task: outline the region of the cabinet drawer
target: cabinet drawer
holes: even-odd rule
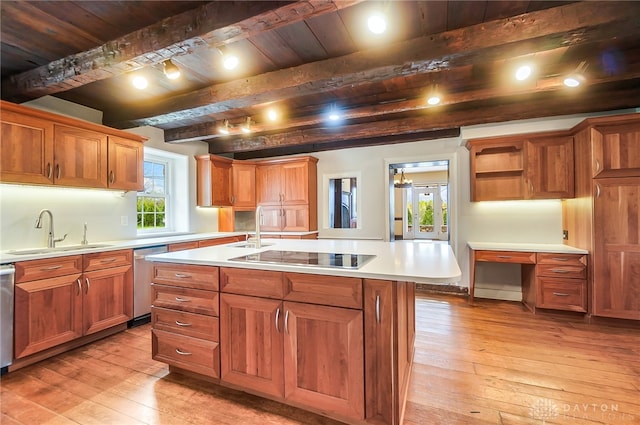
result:
[[[583,265],[575,266],[577,265],[567,265],[541,264],[536,265],[536,272],[537,276],[557,277],[564,278],[586,279],[586,273],[587,275],[586,267]]]
[[[156,263],[154,266],[154,275],[153,283],[214,291],[218,291],[218,267],[165,263]]]
[[[549,278],[543,277],[538,279],[538,289],[536,307],[542,308],[586,312],[587,303],[586,290],[586,280],[578,279]]]
[[[217,317],[180,311],[156,307],[151,308],[151,318],[152,327],[157,330],[162,330],[192,337],[218,342],[219,340],[219,320]]]
[[[173,243],[168,245],[168,251],[171,252],[184,250],[195,249],[199,247],[199,242],[197,241],[189,241],[191,242]]]
[[[250,269],[220,268],[220,286],[222,292],[268,298],[283,299],[287,293],[284,275],[282,272],[267,271]]]
[[[152,283],[153,299],[153,306],[173,309],[212,316],[219,316],[219,295],[217,292],[161,285]]]
[[[586,267],[587,263],[587,255],[575,254],[544,253],[537,253],[537,264],[549,264],[578,266]]]
[[[84,271],[90,271],[121,266],[131,266],[133,257],[132,250],[119,250],[115,251],[101,252],[85,254],[83,257]]]
[[[159,361],[187,370],[215,378],[219,378],[220,366],[220,362],[219,343],[190,337],[153,329],[152,332],[152,359]]]
[[[231,236],[227,237],[212,239],[202,240],[198,242],[198,247],[205,247],[214,246],[231,243],[238,242],[246,240],[246,236]]]
[[[363,293],[362,280],[357,278],[352,278],[323,275],[316,275],[297,273],[285,273],[285,279],[289,287],[288,293],[284,299],[288,301],[296,301],[308,303],[359,309],[363,309]]]
[[[16,283],[38,280],[73,274],[82,273],[82,255],[76,255],[74,256],[59,257],[44,259],[25,261],[15,263],[15,279]]]
[[[476,261],[489,262],[517,263],[522,264],[536,264],[536,252],[503,251],[493,251],[479,250],[481,251],[476,251],[475,256]]]

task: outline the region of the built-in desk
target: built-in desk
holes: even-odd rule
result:
[[[531,311],[535,312],[536,308],[587,312],[587,265],[588,251],[560,244],[529,244],[507,243],[468,242],[470,263],[470,285],[469,289],[470,301],[474,300],[476,262],[511,263],[521,264],[522,272],[522,301]]]

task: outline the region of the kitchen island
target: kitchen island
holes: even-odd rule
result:
[[[450,247],[444,243],[402,241],[394,242],[335,240],[287,240],[265,239],[261,249],[247,248],[245,242],[149,256],[154,263],[152,322],[153,357],[168,364],[172,371],[198,376],[208,381],[241,390],[353,424],[401,424],[413,357],[415,326],[415,282],[450,284],[459,280],[461,273]]]

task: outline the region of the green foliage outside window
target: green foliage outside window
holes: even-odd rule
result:
[[[137,228],[141,229],[165,228],[165,198],[158,198],[139,196],[137,200]]]

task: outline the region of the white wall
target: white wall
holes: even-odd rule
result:
[[[43,229],[35,229],[34,225],[40,210],[46,208],[51,210],[54,216],[56,238],[68,233],[65,244],[77,244],[82,240],[83,224],[87,222],[89,242],[96,242],[136,238],[136,192],[129,192],[89,189],[81,189],[5,184],[0,184],[0,250],[46,246],[48,219],[43,222]],[[182,171],[184,190],[189,190],[189,204],[186,209],[189,218],[188,232],[208,232],[217,231],[217,208],[195,208],[195,162],[194,155],[207,153],[207,143],[200,142],[177,144],[164,144],[163,130],[151,127],[143,127],[129,131],[149,137],[147,146],[188,156],[189,171]],[[47,98],[43,109],[87,120],[95,119],[97,115],[90,109],[54,98]],[[41,106],[31,103],[32,107]]]

